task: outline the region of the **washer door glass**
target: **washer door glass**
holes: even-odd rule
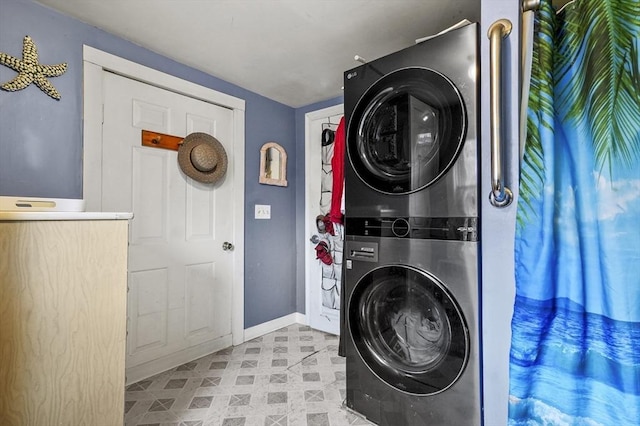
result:
[[[469,338],[468,329],[460,309],[443,284],[429,274],[412,267],[395,265],[381,267],[371,271],[358,282],[351,296],[348,311],[349,328],[357,351],[363,360],[374,373],[388,384],[399,390],[416,395],[428,395],[441,392],[453,385],[462,373],[467,363],[469,352]]]
[[[358,102],[353,112],[348,129],[347,152],[353,168],[362,181],[374,189],[387,194],[405,194],[414,192],[433,184],[450,168],[461,149],[466,133],[467,124],[465,107],[458,91],[450,80],[435,71],[423,68],[406,68],[386,75],[369,88]]]

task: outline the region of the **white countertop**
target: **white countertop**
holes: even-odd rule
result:
[[[53,221],[74,220],[127,220],[133,218],[133,213],[121,212],[64,212],[58,211],[52,212],[48,211],[44,212],[25,211],[27,212],[5,211],[0,211],[0,221],[24,221],[47,220]]]

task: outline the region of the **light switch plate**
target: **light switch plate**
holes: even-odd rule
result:
[[[270,219],[271,217],[271,206],[269,205],[262,205],[256,204],[255,207],[255,219]]]

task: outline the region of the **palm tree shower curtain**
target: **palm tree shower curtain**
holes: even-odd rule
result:
[[[640,425],[640,0],[576,0],[556,15],[549,0],[544,0],[536,14],[532,71],[527,119],[527,136],[521,170],[515,242],[516,286],[510,360],[509,425]]]

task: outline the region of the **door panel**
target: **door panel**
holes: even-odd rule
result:
[[[133,120],[133,126],[143,129],[150,129],[152,128],[166,130],[169,128],[169,115],[170,111],[168,108],[157,105],[150,104],[139,99],[133,99],[133,112],[132,116]]]
[[[233,226],[233,159],[233,116],[231,110],[109,73],[104,73],[103,178],[103,211],[133,211],[134,217],[130,225],[129,270],[130,277],[129,332],[127,369],[151,361],[172,356],[178,362],[190,361],[179,357],[189,348],[206,343],[210,349],[217,342],[231,342],[231,301],[233,252],[222,252],[222,241],[231,241]],[[226,177],[212,186],[196,182],[182,173],[178,165],[176,151],[141,146],[141,129],[184,137],[191,132],[204,132],[215,136],[225,148],[229,161]]]
[[[150,349],[165,346],[167,341],[167,330],[164,325],[167,321],[167,289],[168,285],[167,274],[167,268],[135,272],[129,274],[129,297],[128,304],[129,316],[137,319],[133,327],[129,324],[128,354]]]
[[[323,178],[326,174],[323,167],[322,140],[323,123],[329,122],[336,124],[331,128],[335,130],[343,113],[343,104],[306,114],[305,178],[305,197],[306,201],[305,214],[306,244],[307,248],[305,252],[306,260],[306,312],[308,323],[312,328],[338,335],[340,331],[340,311],[329,307],[334,297],[339,297],[338,289],[332,287],[331,279],[322,279],[325,274],[322,266],[327,266],[316,259],[315,245],[308,240],[314,235],[318,235],[318,229],[316,223],[316,217],[324,211],[320,208],[329,209],[330,198],[321,192]],[[336,277],[339,282],[341,277]]]
[[[167,156],[162,152],[151,152],[143,148],[133,147],[133,163],[132,167],[133,173],[132,185],[133,199],[133,210],[137,219],[135,225],[131,227],[131,243],[135,245],[149,243],[168,243],[167,205],[168,201],[168,171]]]
[[[216,135],[216,129],[215,127],[216,121],[206,117],[202,117],[194,114],[187,113],[186,117],[188,133],[196,132],[200,132],[207,133],[212,135]]]
[[[211,311],[211,306],[216,306],[216,302],[215,288],[209,284],[215,280],[215,265],[212,263],[189,265],[186,266],[186,285],[185,292],[187,301],[186,322],[186,334],[187,338],[202,341],[206,340],[208,335],[215,332],[216,325],[214,316]],[[218,303],[223,302],[218,299]]]
[[[186,215],[187,220],[186,225],[186,238],[188,241],[201,240],[208,240],[215,239],[214,228],[210,219],[215,213],[215,208],[213,192],[205,190],[199,190],[192,185],[187,187],[187,192]]]

